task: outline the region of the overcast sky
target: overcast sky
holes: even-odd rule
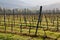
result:
[[[21,1],[25,2],[34,6],[39,5],[47,5],[56,3],[60,3],[60,0],[21,0]]]
[[[60,3],[60,0],[0,0],[0,6],[3,5],[4,6],[8,5],[12,6],[10,5],[14,6],[13,5],[17,7],[18,6],[29,6],[27,7],[31,6],[35,6],[46,5],[57,3]]]

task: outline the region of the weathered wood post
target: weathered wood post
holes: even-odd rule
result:
[[[57,30],[55,31],[59,31],[59,27],[58,16],[57,17]]]
[[[17,21],[18,19],[18,15],[20,14],[17,14]]]
[[[15,28],[15,11],[13,9],[13,14],[14,26]]]
[[[53,20],[53,27],[54,25],[54,18]]]
[[[33,23],[33,18],[34,18],[32,15],[32,21]]]
[[[13,33],[13,24],[11,24],[11,33]]]
[[[44,28],[42,28],[44,32],[43,40],[45,40],[47,37],[45,30],[46,31]],[[45,14],[45,18],[47,25],[47,31],[48,29],[48,23],[46,15]]]
[[[47,31],[48,29],[48,21],[46,15],[45,17],[47,25]]]
[[[1,25],[1,19],[0,20],[0,27]],[[1,18],[1,14],[0,17]]]
[[[22,35],[22,24],[21,22],[20,28],[20,32]]]
[[[8,21],[9,23],[9,19],[10,15],[8,15]]]
[[[36,29],[35,36],[37,36],[38,29],[39,23],[40,21],[40,28],[41,26],[41,16],[42,10],[42,6],[40,6],[40,10],[38,20]]]
[[[22,28],[23,30],[22,25],[21,19],[22,17],[21,18],[22,15],[20,15],[20,32],[22,35]],[[23,11],[22,10],[22,12],[23,12]]]
[[[25,13],[26,14],[27,14],[27,10],[25,8],[24,11],[25,9],[24,16],[24,21],[26,25],[27,28],[27,21]]]
[[[29,31],[29,36],[31,32],[31,22],[29,21],[30,22]]]
[[[24,21],[26,25],[27,28],[27,21],[25,15],[24,17]]]
[[[14,24],[11,24],[11,32],[13,32],[13,30]],[[13,21],[14,19],[14,8],[13,10]]]
[[[5,8],[4,10],[4,21],[5,31],[6,33],[6,19],[5,21],[6,17],[5,19],[6,15]]]
[[[22,27],[21,18],[21,14],[20,16],[20,32],[22,35]]]

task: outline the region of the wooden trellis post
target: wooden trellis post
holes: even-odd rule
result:
[[[27,21],[25,15],[24,17],[24,21],[27,27]]]
[[[32,23],[33,21],[33,15],[32,17]]]
[[[13,32],[13,24],[11,24],[11,32]]]
[[[29,31],[29,35],[30,35],[31,29],[31,23],[30,21]]]
[[[22,33],[22,24],[21,22],[20,29],[20,33]]]
[[[27,28],[27,20],[25,15],[24,14],[24,20]],[[24,9],[25,10],[25,14],[28,12],[26,11],[28,10]]]
[[[54,25],[55,17],[53,13],[53,27]]]
[[[21,14],[20,16],[20,33],[22,33],[22,27],[21,18]]]
[[[9,19],[10,15],[8,15],[8,21],[9,23]]]
[[[47,37],[44,27],[43,29],[44,33],[43,40],[45,40]],[[45,19],[47,23],[47,31],[48,29],[48,22],[46,17],[45,15]]]
[[[18,19],[18,15],[20,14],[17,14],[17,21]]]
[[[59,27],[58,16],[57,17],[57,30],[55,31],[59,31]]]
[[[13,14],[14,26],[15,28],[15,13],[14,15],[15,11],[13,9]]]
[[[41,18],[42,6],[40,6],[40,10],[38,20],[36,29],[35,36],[37,35],[39,23],[40,21],[40,23],[41,24]],[[42,26],[40,25],[40,27]]]
[[[45,17],[47,25],[47,31],[48,29],[48,21],[46,15]]]
[[[11,24],[11,32],[13,32],[13,28],[14,24]],[[14,8],[13,10],[13,21],[14,19]]]
[[[6,17],[5,19],[6,15],[5,8],[4,10],[4,21],[5,31],[6,33],[6,19],[5,21]]]
[[[54,18],[53,20],[53,27],[54,25]]]
[[[1,25],[1,19],[0,20],[0,27]],[[1,18],[1,14],[0,17]]]

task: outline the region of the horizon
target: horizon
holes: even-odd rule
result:
[[[57,4],[55,3],[60,3],[60,1],[58,0],[0,0],[0,5],[1,7],[10,8],[26,8],[37,7],[42,5],[42,6],[46,5]]]

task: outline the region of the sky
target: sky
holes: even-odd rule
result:
[[[0,6],[7,7],[32,7],[44,5],[48,5],[58,3],[60,3],[60,0],[0,0]]]
[[[22,1],[34,6],[40,5],[38,6],[43,5],[47,5],[56,3],[60,3],[60,0],[22,0]]]

